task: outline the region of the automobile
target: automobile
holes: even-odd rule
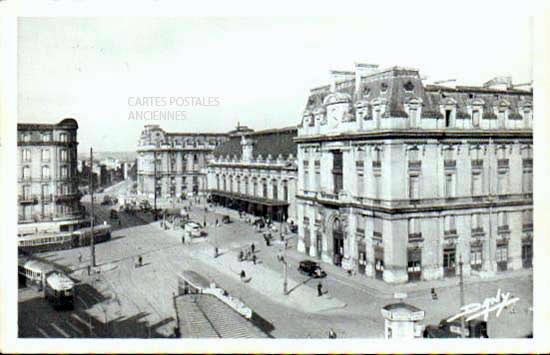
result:
[[[223,215],[221,220],[222,222],[222,223],[226,224],[231,223],[231,220],[229,215]]]
[[[184,227],[186,232],[192,237],[200,237],[204,234],[203,233],[202,229],[199,223],[195,222],[187,222]]]
[[[423,337],[426,338],[460,338],[462,333],[460,319],[456,319],[450,322],[444,319],[437,325],[428,325],[424,328]],[[466,338],[488,338],[487,329],[487,322],[477,319],[473,319],[465,322],[464,334]]]
[[[323,278],[327,276],[326,272],[325,271],[321,269],[319,263],[309,260],[304,260],[299,263],[298,270],[301,273],[310,277],[317,278]]]
[[[119,219],[119,215],[117,210],[115,209],[111,209],[110,212],[110,219]]]
[[[253,224],[256,226],[258,226],[260,228],[264,228],[265,226],[265,222],[263,218],[259,218],[255,220]]]

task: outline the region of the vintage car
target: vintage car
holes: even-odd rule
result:
[[[301,273],[310,277],[317,278],[322,278],[327,276],[326,272],[325,271],[321,269],[319,263],[309,260],[304,260],[299,263],[298,271]]]
[[[425,327],[423,335],[424,338],[460,338],[462,333],[461,330],[461,323],[460,319],[456,319],[450,322],[444,319],[437,325],[429,325]],[[487,322],[476,319],[465,322],[465,326],[464,333],[466,338],[488,338],[487,329]]]

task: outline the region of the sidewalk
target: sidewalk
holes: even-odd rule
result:
[[[353,283],[356,287],[373,296],[385,299],[394,299],[394,293],[406,293],[408,298],[422,297],[430,294],[432,288],[438,289],[458,287],[459,283],[459,277],[441,279],[439,280],[421,281],[402,284],[389,284],[381,280],[374,279],[363,275],[357,274],[350,276],[347,271],[332,264],[326,263],[318,260],[323,268],[329,276],[341,281]],[[483,278],[473,275],[464,277],[464,285],[492,282],[501,280],[532,277],[532,269],[520,269],[522,270],[510,271],[503,273],[498,273],[493,276]],[[304,254],[300,253],[296,250],[297,234],[287,234],[286,239],[290,241],[290,247],[286,250],[287,260],[296,265],[299,261],[312,258]],[[235,223],[244,223],[240,219],[237,211],[219,206],[215,208],[215,213],[221,215],[226,214],[231,216],[235,221]],[[252,226],[250,226],[251,233],[255,233]]]
[[[222,248],[220,250],[221,255],[215,258],[213,254],[214,250],[210,243],[201,243],[185,249],[187,253],[223,273],[237,280],[240,280],[240,273],[243,269],[250,281],[242,283],[244,287],[249,287],[277,302],[304,312],[321,312],[335,309],[344,308],[346,304],[328,294],[318,297],[316,289],[305,284],[288,277],[288,285],[289,295],[283,295],[283,278],[281,273],[276,272],[260,263],[255,265],[250,261],[238,262],[238,252],[232,249]],[[163,230],[167,234],[175,238],[180,238],[181,233],[177,230]],[[159,224],[157,223],[158,228],[161,229]]]

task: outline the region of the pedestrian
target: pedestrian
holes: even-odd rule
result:
[[[251,245],[251,251],[253,255],[255,252],[255,246],[253,242]]]
[[[329,339],[333,339],[337,338],[337,336],[334,330],[331,328],[329,332],[329,336],[328,334]]]
[[[240,275],[241,280],[245,279],[246,275],[244,270],[241,270]]]
[[[253,254],[252,258],[254,266],[255,264],[256,266],[256,262],[257,258],[255,254]]]
[[[87,271],[89,277],[91,273],[91,266],[89,265],[87,265]]]
[[[141,254],[138,258],[138,263],[140,267],[143,265],[143,262]]]
[[[238,257],[239,261],[242,261],[244,256],[244,254],[242,250],[240,250],[239,253]]]
[[[220,220],[216,219],[216,227],[220,226],[219,225],[219,221]]]
[[[185,242],[185,237],[183,234],[181,241],[182,239],[182,243],[184,246]]]
[[[78,256],[79,263],[83,262],[82,261],[82,255],[80,252]]]
[[[217,258],[219,254],[219,252],[218,247],[215,247],[215,258]]]
[[[285,250],[286,249],[288,248],[288,240],[285,240],[284,243]]]
[[[318,297],[322,296],[323,292],[322,294],[322,285],[319,281],[317,288],[318,293]]]

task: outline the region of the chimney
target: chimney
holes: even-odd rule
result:
[[[242,156],[242,160],[246,162],[251,162],[253,157],[253,147],[254,143],[252,139],[248,138],[247,138],[243,135],[241,138]]]
[[[355,63],[355,93],[359,92],[361,84],[361,77],[374,73],[378,68],[378,65],[373,64],[361,63]]]
[[[332,92],[336,92],[336,84],[340,82],[350,80],[354,78],[354,72],[350,71],[343,71],[331,70],[330,73],[331,80],[330,91]]]

